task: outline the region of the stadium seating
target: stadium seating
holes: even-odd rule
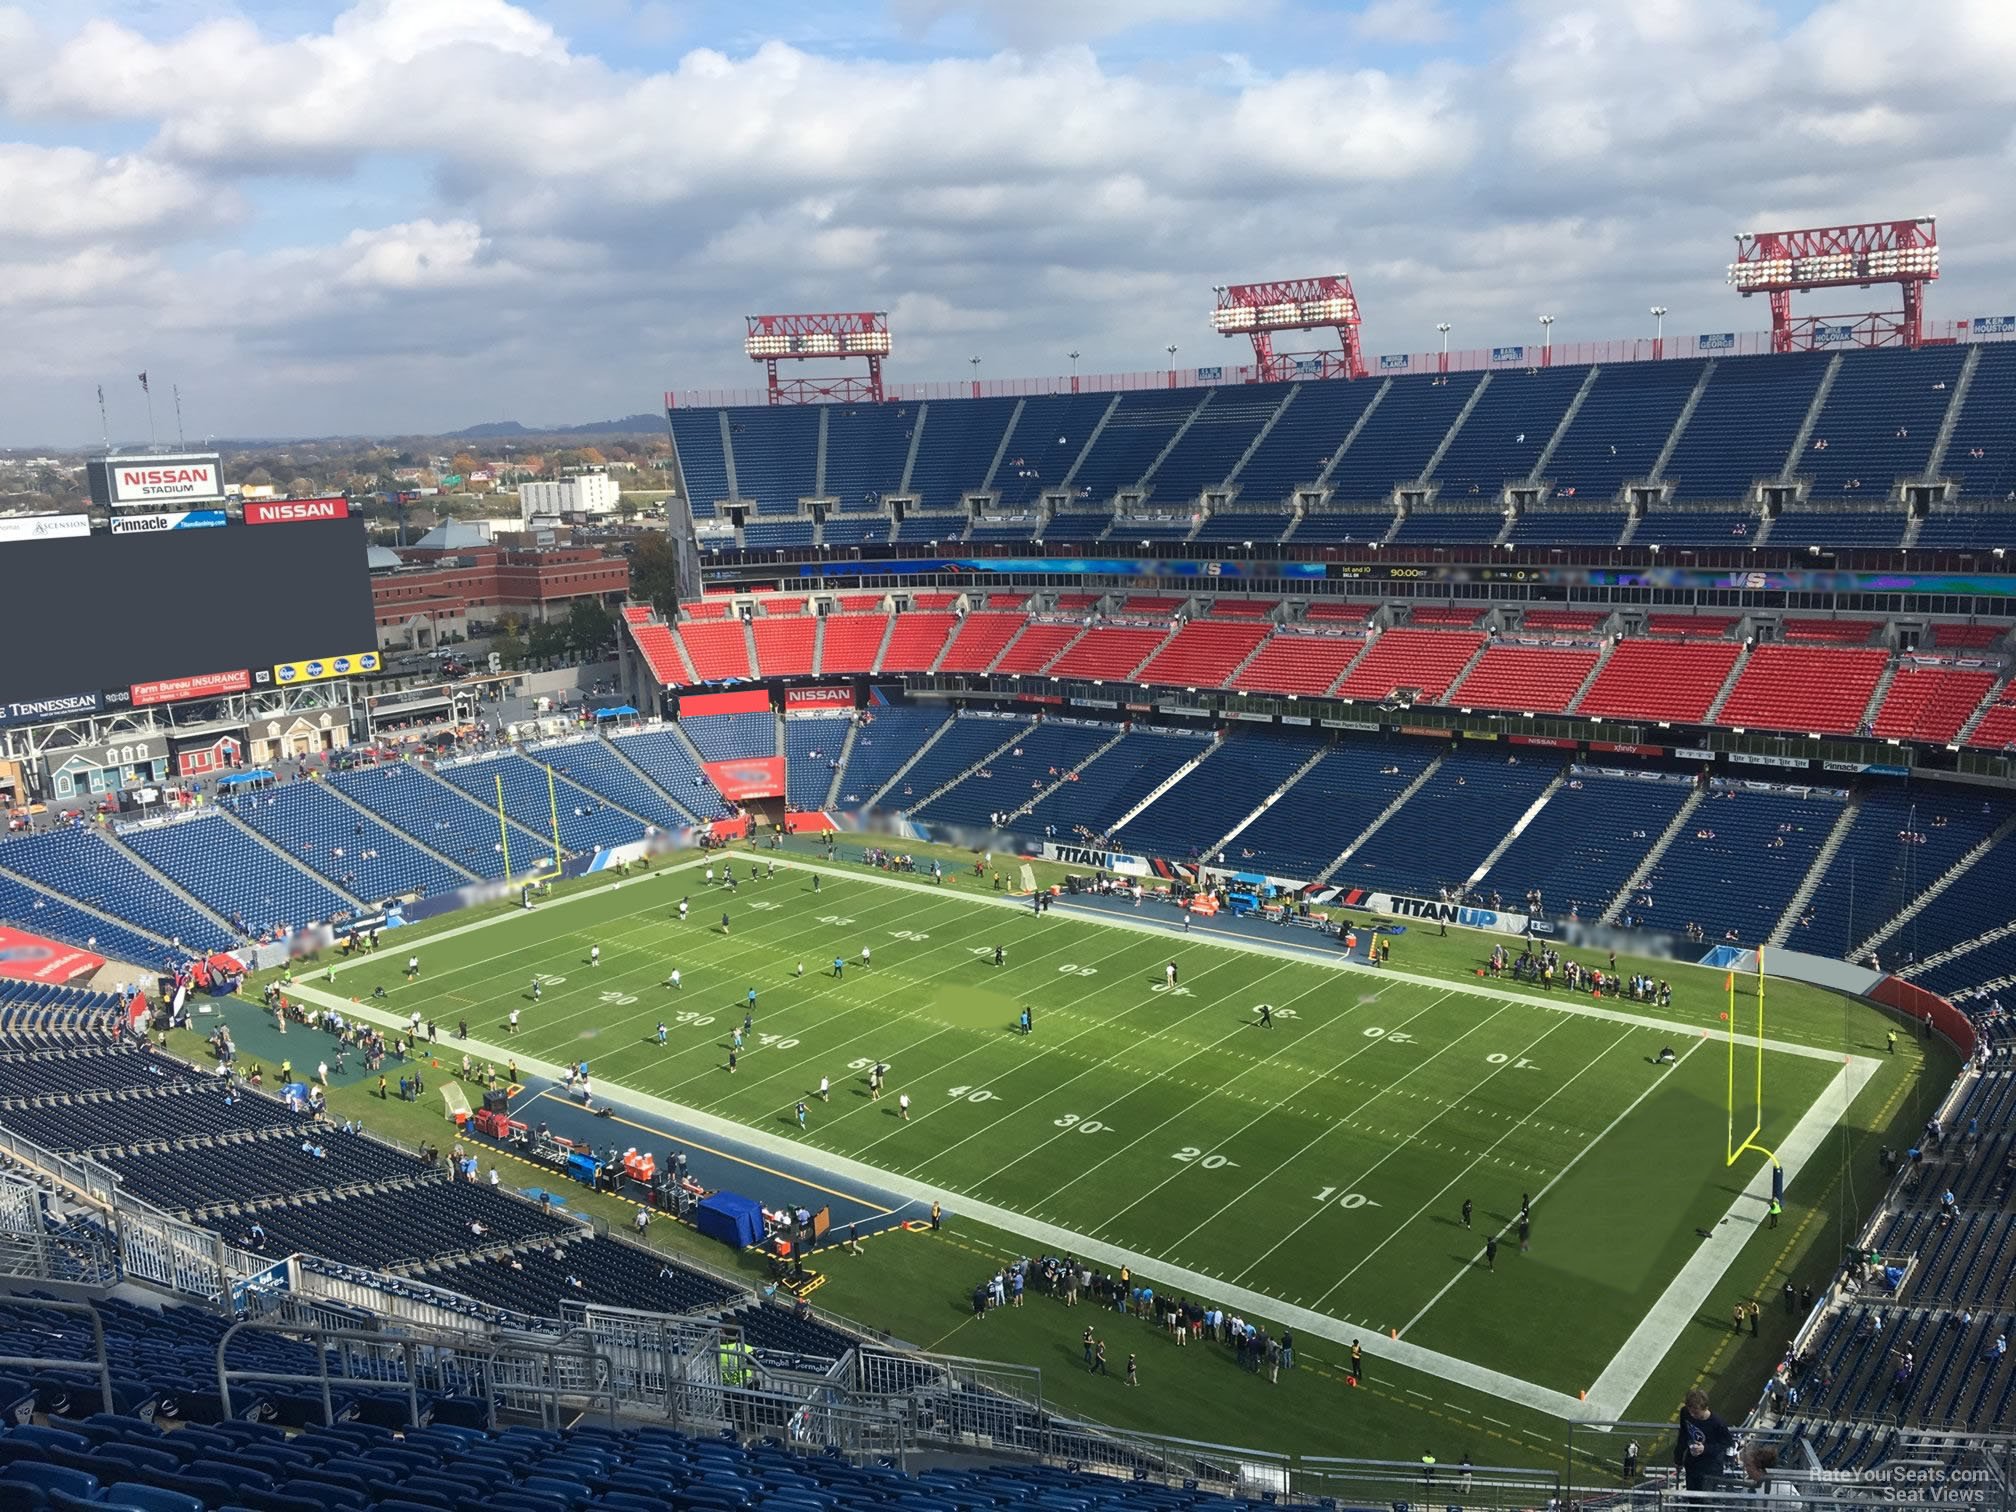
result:
[[[470,879],[371,816],[344,802],[322,782],[296,782],[220,800],[224,806],[297,860],[366,902],[379,901],[411,893],[436,894],[454,890]]]
[[[1378,603],[1345,602],[1318,600],[1308,604],[1303,617],[1313,623],[1335,624],[1355,627],[1368,624],[1381,607]]]
[[[823,809],[851,720],[847,714],[822,714],[814,716],[788,717],[785,724],[787,767],[787,803],[794,811]]]
[[[1621,510],[1581,507],[1534,506],[1520,510],[1507,538],[1508,543],[1520,546],[1610,545],[1620,538],[1628,522],[1629,515]]]
[[[654,729],[613,736],[611,745],[698,820],[726,818],[731,810],[694,760],[687,741],[671,729]]]
[[[810,547],[816,543],[816,526],[810,519],[790,521],[751,521],[741,529],[742,544],[751,549],[772,549]]]
[[[1915,785],[1907,787],[1872,786],[1860,794],[1855,814],[1788,944],[1821,955],[1843,956],[1891,919],[1987,836],[2010,812],[2007,803]]]
[[[122,923],[93,914],[58,896],[0,873],[0,921],[29,933],[59,940],[106,956],[110,960],[149,967],[180,960],[182,952],[174,951],[166,940],[156,939]]]
[[[1002,441],[1017,400],[991,399],[936,402],[922,406],[919,418],[923,428],[909,482],[909,491],[918,497],[927,511],[958,509],[965,491],[981,489]]]
[[[1368,643],[1362,638],[1276,632],[1242,670],[1230,680],[1231,688],[1319,697],[1329,691]]]
[[[811,675],[812,671],[818,622],[813,616],[802,614],[781,615],[772,613],[755,618],[750,625],[756,649],[757,668],[760,675],[767,678]]]
[[[1702,723],[1743,649],[1732,643],[1706,644],[1627,639],[1619,641],[1574,710],[1581,715],[1611,718],[1642,718],[1675,722]]]
[[[72,826],[10,840],[0,847],[0,869],[185,947],[205,951],[229,948],[235,941],[223,922],[189,905],[141,869],[127,853],[90,829]]]
[[[1858,730],[1889,659],[1881,649],[1837,649],[1764,645],[1754,649],[1720,712],[1719,722],[1733,727],[1847,734]]]
[[[751,757],[774,756],[778,754],[777,720],[771,711],[763,710],[726,714],[712,714],[683,717],[680,726],[704,761],[718,761]]]
[[[821,527],[821,542],[828,546],[842,546],[882,545],[890,540],[894,522],[887,516],[874,515],[870,516],[829,516]]]
[[[674,687],[685,686],[694,679],[673,628],[662,624],[634,623],[629,628],[634,641],[650,669],[653,679],[662,686]]]
[[[1475,626],[1485,611],[1481,605],[1443,605],[1421,604],[1410,607],[1408,612],[1410,624],[1421,626],[1467,628]]]
[[[898,491],[919,409],[916,404],[836,404],[823,406],[827,427],[824,476],[819,493],[840,500],[843,507],[851,503],[874,501]]]
[[[1809,483],[1809,497],[1816,503],[1887,497],[1896,482],[1922,479],[1965,355],[1963,347],[1943,346],[1915,350],[1900,348],[1848,352],[1843,358],[1794,473]],[[1895,544],[1904,520],[1895,514],[1889,541],[1876,544]]]
[[[935,706],[906,704],[874,709],[863,714],[841,776],[837,805],[844,811],[858,810],[913,757],[950,718],[949,710]]]
[[[713,515],[715,504],[731,497],[722,438],[721,412],[715,410],[674,408],[669,415],[676,454],[688,498],[698,512]]]
[[[867,673],[873,670],[884,639],[890,630],[891,616],[885,613],[829,615],[825,621],[819,671],[822,675]]]
[[[591,1303],[675,1314],[720,1308],[738,1295],[733,1289],[700,1273],[669,1263],[663,1255],[608,1238],[587,1238],[571,1242],[458,1259],[450,1263],[418,1269],[421,1279],[501,1308],[532,1317],[559,1317],[566,1303]]]
[[[1506,522],[1503,510],[1495,506],[1487,509],[1454,508],[1439,505],[1413,507],[1402,518],[1390,539],[1395,545],[1491,544],[1504,530]]]
[[[1204,620],[1186,621],[1174,637],[1139,669],[1138,680],[1145,684],[1205,688],[1219,688],[1268,636],[1268,626],[1250,621]]]
[[[1898,668],[1872,725],[1876,737],[1942,744],[1953,741],[1996,683],[1994,672],[1946,667],[1905,665]]]
[[[952,781],[998,747],[1034,728],[1034,723],[1026,719],[960,715],[936,742],[922,751],[882,807],[909,812],[940,787]],[[857,737],[857,755],[862,744]]]
[[[1763,521],[1754,511],[1677,506],[1648,508],[1632,538],[1634,547],[1658,546],[1670,550],[1676,548],[1744,548],[1756,545]]]
[[[1132,853],[1174,859],[1193,858],[1222,837],[1323,747],[1313,738],[1292,733],[1276,738],[1235,728],[1202,763],[1117,832],[1116,842]]]
[[[2004,685],[1964,743],[1969,747],[1993,750],[2016,750],[2016,681]]]
[[[1438,381],[1396,380],[1339,459],[1328,480],[1333,496],[1342,503],[1362,503],[1392,498],[1396,487],[1415,483],[1484,375],[1467,371],[1448,375]]]
[[[1663,478],[1673,486],[1673,497],[1680,502],[1728,503],[1749,498],[1754,482],[1778,478],[1825,371],[1825,364],[1802,352],[1717,361],[1700,400],[1668,463]],[[1648,518],[1635,539],[1644,540],[1652,521]],[[1680,536],[1654,536],[1650,539],[1678,541]]]
[[[1393,529],[1398,517],[1394,504],[1361,507],[1327,506],[1306,512],[1292,532],[1290,539],[1297,545],[1339,545],[1383,541]]]
[[[1595,632],[1607,616],[1598,612],[1573,611],[1549,609],[1528,609],[1520,617],[1521,628],[1530,632],[1559,632],[1573,634],[1589,634]]]
[[[920,818],[978,826],[988,824],[993,814],[1007,815],[1032,802],[1040,791],[1061,779],[1117,733],[1112,726],[1049,720],[1026,733],[1013,746],[993,756],[977,771],[914,810]],[[1023,815],[1008,826],[1027,833],[1033,820]]]
[[[1557,713],[1565,710],[1599,659],[1598,651],[1542,648],[1499,643],[1491,645],[1461,682],[1448,693],[1446,701],[1462,707]]]
[[[501,780],[503,809],[508,817],[551,848],[557,815],[560,846],[571,854],[643,839],[645,823],[565,779],[549,776],[546,768],[514,752],[495,759],[436,767],[439,776],[480,803],[497,804],[498,785]]]
[[[1132,730],[1075,776],[1038,801],[1018,828],[1030,833],[1089,839],[1104,837],[1116,822],[1185,764],[1205,753],[1208,736],[1186,731],[1151,729]]]
[[[942,672],[977,673],[985,672],[1008,643],[1028,621],[1022,612],[994,612],[990,601],[990,610],[967,615],[953,633],[937,669]]]
[[[1166,628],[1146,629],[1123,626],[1098,626],[1090,629],[1063,652],[1047,669],[1051,676],[1089,678],[1100,680],[1127,680],[1170,637]]]
[[[670,830],[687,823],[687,816],[671,804],[662,790],[639,776],[607,742],[599,738],[543,744],[526,748],[533,760],[551,767],[574,783],[622,807],[648,823]]]
[[[1780,624],[1781,635],[1786,642],[1851,646],[1865,646],[1884,629],[1882,620],[1833,617],[1786,617]]]
[[[1334,874],[1333,881],[1433,897],[1440,887],[1460,888],[1559,771],[1559,763],[1534,756],[1509,758],[1493,751],[1454,750],[1414,796]]]
[[[1150,498],[1159,505],[1196,502],[1205,490],[1222,486],[1245,451],[1278,410],[1291,385],[1283,383],[1207,390],[1207,402],[1198,410],[1186,431],[1156,469],[1151,480]]]
[[[1685,801],[1692,787],[1688,782],[1603,774],[1590,769],[1575,769],[1485,874],[1479,885],[1500,894],[1512,908],[1532,890],[1540,890],[1544,913],[1558,916],[1573,913],[1586,922],[1594,922],[1610,904]]]
[[[1212,512],[1197,528],[1191,539],[1200,543],[1256,543],[1280,541],[1293,517],[1285,511],[1257,512],[1221,510]]]
[[[1998,342],[1980,344],[1978,365],[1945,454],[1943,473],[1957,481],[1960,499],[2004,505],[2016,495],[2016,345]],[[2000,543],[2010,540],[2005,529]]]
[[[1451,685],[1486,639],[1481,633],[1399,628],[1382,632],[1336,688],[1337,696],[1372,701],[1384,699],[1403,687],[1420,689],[1421,702],[1442,703]]]
[[[494,808],[487,810],[457,790],[409,764],[397,763],[331,774],[332,783],[355,801],[435,851],[481,877],[494,878],[503,875],[504,861]]]
[[[1282,606],[1280,600],[1256,598],[1222,596],[1212,601],[1208,612],[1213,616],[1223,618],[1255,619],[1272,620]]]
[[[310,872],[297,867],[221,811],[210,811],[174,825],[138,831],[125,838],[135,853],[229,921],[238,934],[255,937],[287,932],[312,922],[329,922],[349,917],[355,905]]]
[[[201,1144],[115,1151],[99,1156],[100,1162],[116,1172],[130,1193],[167,1210],[185,1214],[223,1200],[247,1202],[286,1197],[301,1199],[412,1177],[418,1167],[412,1154],[338,1129],[317,1128],[307,1137],[297,1129],[283,1127],[271,1136],[229,1141],[206,1139]],[[184,1138],[196,1132],[190,1125],[168,1124],[168,1137]],[[311,1143],[320,1154],[311,1155],[301,1147]]]
[[[1084,630],[1083,624],[1051,621],[1031,621],[998,657],[993,670],[1000,675],[1032,674],[1040,672]]]
[[[1992,622],[1974,622],[1966,623],[1940,622],[1933,626],[1935,645],[1942,650],[1989,649],[2003,642],[2010,632],[2008,623]]]
[[[1546,368],[1531,372],[1506,371],[1496,373],[1438,464],[1433,481],[1439,484],[1438,503],[1453,504],[1468,498],[1498,499],[1506,485],[1526,483],[1571,401],[1583,386],[1588,370],[1582,367]]]
[[[727,413],[739,498],[756,501],[767,512],[795,512],[800,500],[815,495],[815,472],[821,407],[784,405],[735,408]]]
[[[1914,544],[1921,549],[1940,549],[1989,552],[2016,539],[2016,511],[2009,508],[1957,508],[1941,505],[1932,508],[1922,520]]]
[[[1277,802],[1230,841],[1226,865],[1271,875],[1308,881],[1329,866],[1433,760],[1437,751],[1426,743],[1364,742],[1335,745]]]
[[[1665,636],[1686,639],[1721,639],[1740,622],[1741,616],[1698,613],[1655,613],[1647,614],[1644,633],[1649,636]]]
[[[1787,508],[1773,522],[1768,539],[1772,547],[1810,546],[1829,551],[1845,548],[1885,549],[1899,545],[1908,520],[1900,508],[1889,507],[1859,510]]]
[[[1203,401],[1196,389],[1150,389],[1122,393],[1098,435],[1079,462],[1071,483],[1078,496],[1102,502],[1139,483],[1160,453]],[[1204,398],[1215,397],[1215,391],[1206,391]]]
[[[1550,459],[1546,478],[1555,500],[1577,499],[1593,505],[1621,499],[1626,484],[1646,481],[1700,375],[1701,363],[1692,360],[1615,363],[1604,366]],[[1613,542],[1622,530],[1623,514],[1597,516],[1617,526],[1601,539]],[[1529,540],[1524,519],[1514,539]],[[1543,544],[1552,537],[1534,533],[1529,538]],[[1591,539],[1589,535],[1576,535],[1576,542]]]
[[[1242,507],[1290,502],[1298,488],[1316,486],[1330,459],[1365,409],[1382,393],[1382,385],[1370,382],[1305,382],[1297,385],[1292,398],[1235,479],[1238,500]]]
[[[928,670],[944,648],[958,624],[958,616],[950,612],[913,610],[896,616],[886,649],[876,670],[886,672],[920,672]]]
[[[1815,791],[1759,790],[1720,783],[1689,818],[1627,907],[1630,914],[1653,927],[1678,933],[1696,924],[1711,942],[1725,940],[1755,946],[1769,937],[1844,809],[1839,797]]]
[[[724,621],[682,624],[678,629],[678,636],[695,676],[703,682],[746,679],[754,675],[750,663],[748,633],[739,618]]]

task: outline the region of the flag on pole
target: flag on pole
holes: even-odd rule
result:
[[[147,393],[151,394],[147,373],[143,370],[138,376],[138,381],[143,389],[143,393]]]
[[[101,408],[104,404],[105,398],[102,383],[97,386],[97,398]]]
[[[1734,984],[1733,970],[1725,975],[1725,991],[1729,992],[1733,992]]]

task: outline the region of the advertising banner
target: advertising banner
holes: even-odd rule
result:
[[[228,516],[222,508],[163,513],[114,514],[109,521],[112,535],[151,534],[183,529],[221,527],[228,524]]]
[[[1515,936],[1527,935],[1533,922],[1526,915],[1408,896],[1374,892],[1346,905],[1363,907],[1377,914],[1416,922],[1450,924]]]
[[[1196,368],[1196,378],[1198,382],[1217,382],[1223,380],[1223,371],[1222,366],[1208,366]]]
[[[1042,850],[1042,858],[1068,865],[1138,877],[1150,876],[1149,863],[1143,857],[1093,848],[1045,841]]]
[[[288,686],[377,671],[382,664],[377,652],[364,652],[350,655],[277,664],[272,668],[275,685]]]
[[[1736,344],[1736,334],[1732,332],[1700,334],[1697,338],[1697,349],[1704,351],[1733,349]]]
[[[351,513],[348,499],[337,497],[259,501],[247,501],[244,506],[244,518],[247,525],[332,520],[349,518]]]
[[[1996,334],[2016,332],[2016,314],[1987,317],[1975,317],[1972,322],[1972,330],[1978,334]]]
[[[1852,324],[1832,324],[1816,323],[1813,328],[1813,339],[1817,345],[1845,343],[1854,340],[1855,328]]]
[[[59,985],[94,974],[105,966],[107,958],[63,943],[0,926],[0,979]]]
[[[103,706],[101,693],[93,692],[46,698],[0,703],[0,724],[17,724],[76,717],[99,712]]]
[[[749,689],[731,692],[690,694],[678,699],[678,713],[682,718],[703,715],[756,712],[766,712],[771,708],[769,691],[761,689]]]
[[[750,798],[781,797],[785,792],[785,760],[782,756],[737,758],[704,763],[703,770],[722,796],[732,802],[740,802]]]
[[[1524,360],[1525,354],[1525,347],[1516,345],[1491,348],[1491,360],[1495,362],[1520,362]]]
[[[131,701],[136,706],[146,706],[204,697],[211,697],[249,691],[251,684],[250,671],[239,670],[196,675],[131,685]]]
[[[219,456],[212,454],[107,460],[104,464],[110,506],[120,508],[221,502],[224,497]]]
[[[822,710],[831,711],[851,711],[855,705],[855,694],[852,686],[822,686],[817,687],[790,689],[785,692],[785,709],[787,713]]]
[[[1394,355],[1381,355],[1379,359],[1379,367],[1383,370],[1405,370],[1409,368],[1411,358],[1406,354],[1396,354]]]
[[[60,514],[0,518],[0,543],[90,536],[90,516],[81,514]]]

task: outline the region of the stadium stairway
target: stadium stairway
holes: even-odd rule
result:
[[[1697,786],[1689,795],[1632,871],[1618,892],[1601,914],[1600,923],[1614,924],[1635,895],[1651,875],[1676,837],[1682,833],[1705,798],[1706,790]]]
[[[1115,727],[1113,733],[1079,761],[1009,814],[1003,824],[1002,828],[1013,828],[1013,820],[1029,815],[1038,804],[1071,781],[1081,772],[1121,742],[1127,734],[1125,727]]]
[[[1486,877],[1492,868],[1538,817],[1554,796],[1562,790],[1568,780],[1568,769],[1563,767],[1483,860],[1467,882],[1467,886],[1474,887]]]
[[[864,808],[878,808],[885,796],[896,789],[910,771],[949,733],[956,723],[956,717],[947,716],[900,766],[870,795],[864,804]]]
[[[1200,854],[1208,860],[1226,849],[1235,838],[1264,814],[1318,764],[1331,747],[1326,743],[1318,743],[1303,762],[1278,786],[1242,817],[1234,827],[1211,845],[1200,850]]]
[[[1848,961],[1862,964],[1888,940],[1959,880],[1994,847],[2003,843],[2016,833],[2016,815],[2012,815],[1922,891],[1914,900],[1849,953]]]
[[[388,828],[397,836],[435,860],[473,882],[480,879],[477,874],[451,857],[429,845],[426,840],[399,827],[388,818],[365,806],[333,783],[323,783],[323,788],[345,805],[373,823]]]
[[[340,883],[305,866],[266,836],[248,824],[230,809],[219,805],[215,811],[225,816],[231,824],[268,850],[293,870],[303,872],[316,882],[328,888],[353,906],[361,908],[368,902]]]
[[[126,860],[175,897],[197,911],[206,919],[214,922],[228,934],[237,937],[239,932],[218,912],[202,902],[199,898],[127,845],[117,843],[109,831],[104,831],[104,837]]]
[[[1334,860],[1311,880],[1314,885],[1323,885],[1368,841],[1386,825],[1422,787],[1431,781],[1444,764],[1445,757],[1440,756],[1427,764],[1414,778]]]
[[[1849,800],[1813,861],[1806,875],[1790,899],[1783,915],[1765,942],[1768,947],[1782,947],[1817,890],[1826,871],[1841,848],[1861,811],[1861,798],[1851,791]]]
[[[695,811],[691,804],[684,802],[624,752],[619,744],[606,736],[602,738],[604,747],[626,768],[654,791],[662,794],[675,811],[690,814],[696,823],[705,823],[704,817]]]
[[[1109,832],[1116,833],[1194,771],[1207,759],[1222,747],[1227,737],[1222,729],[1213,734],[1209,742],[1192,758],[1172,773],[1109,826]]]
[[[905,807],[907,811],[915,812],[972,776],[1001,754],[1011,749],[1037,726],[1032,722],[1019,718],[1000,721],[1009,732],[1002,740],[988,745],[979,757],[926,793],[915,795]],[[940,732],[941,736],[961,723],[955,718]],[[904,773],[910,770],[915,762],[904,768]],[[918,753],[921,758],[928,743]]]
[[[1746,643],[1739,651],[1724,681],[1703,717],[1702,724],[1719,724],[1722,709],[1731,697],[1747,666],[1751,655],[1752,647]]]
[[[860,726],[857,720],[850,718],[841,748],[835,759],[833,774],[822,806],[824,810],[831,811],[838,806],[842,783]]]

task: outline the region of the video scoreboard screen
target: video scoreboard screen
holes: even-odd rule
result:
[[[376,637],[363,522],[340,499],[265,505],[255,523],[203,519],[147,531],[0,533],[0,647],[0,723],[17,724],[343,676],[377,669]]]

